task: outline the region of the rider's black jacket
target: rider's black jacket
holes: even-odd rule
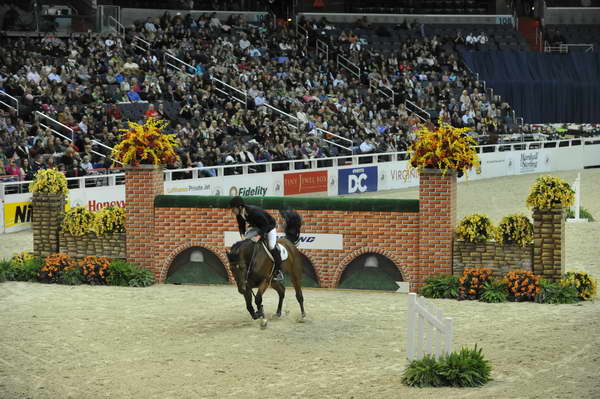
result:
[[[258,228],[261,232],[264,235],[276,227],[276,222],[274,218],[268,213],[262,209],[258,207],[251,205],[245,205],[245,219],[241,215],[237,215],[237,221],[239,228],[240,233],[244,235],[246,231],[246,223],[252,227]]]

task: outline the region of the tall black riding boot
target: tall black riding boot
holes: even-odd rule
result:
[[[282,261],[280,252],[277,246],[275,246],[275,248],[271,250],[270,251],[273,257],[274,261],[273,280],[278,281],[283,281],[284,277],[281,268]]]

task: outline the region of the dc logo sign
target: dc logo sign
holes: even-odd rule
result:
[[[348,169],[342,169],[338,171],[338,180],[339,184],[338,191],[339,194],[347,194],[367,192],[376,192],[378,189],[378,177],[377,166],[371,166],[371,167]]]

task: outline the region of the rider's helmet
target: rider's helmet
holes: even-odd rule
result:
[[[245,206],[244,200],[239,196],[236,196],[231,199],[229,204],[230,206],[230,208],[239,208]]]

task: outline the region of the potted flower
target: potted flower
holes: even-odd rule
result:
[[[164,128],[168,125],[168,121],[152,118],[148,118],[144,125],[133,122],[129,122],[129,129],[119,129],[123,133],[121,137],[121,142],[114,147],[112,155],[115,160],[125,165],[135,167],[139,167],[143,165],[163,165],[173,164],[179,158],[175,151],[175,146],[179,144],[174,134],[167,134],[163,133]]]
[[[574,191],[567,182],[557,177],[548,175],[544,175],[537,178],[535,182],[530,189],[526,202],[528,207],[532,208],[535,210],[547,210],[555,208],[565,208],[571,206],[574,201]]]
[[[469,128],[456,128],[444,122],[440,118],[438,127],[422,125],[416,132],[417,137],[407,150],[410,156],[410,167],[418,169],[420,172],[424,169],[439,169],[444,176],[449,171],[457,171],[459,176],[472,168],[476,169],[477,173],[480,173],[480,164],[479,157],[475,148],[476,143],[474,139],[464,134]]]

